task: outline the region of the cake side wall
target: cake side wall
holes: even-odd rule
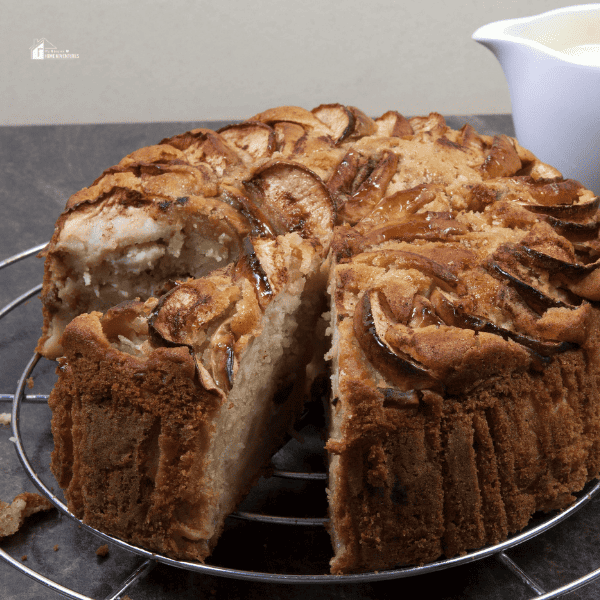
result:
[[[70,464],[72,473],[65,495],[71,511],[91,526],[159,552],[203,561],[209,550],[207,540],[214,534],[209,509],[212,502],[212,491],[203,488],[205,457],[212,431],[211,422],[220,405],[220,399],[196,384],[194,364],[186,348],[157,349],[144,361],[113,349],[103,336],[97,315],[83,315],[71,324],[64,336],[69,345],[56,388],[52,391],[51,403],[55,408],[64,403],[63,411],[70,411],[71,427],[67,419],[53,419],[53,428],[57,450],[53,456],[52,469],[58,479],[64,480]],[[72,447],[72,455],[60,451],[62,440]]]
[[[600,429],[599,413],[600,405],[597,362],[586,359],[589,352],[597,352],[599,312],[594,310],[594,332],[586,348],[563,353],[555,358],[542,372],[530,369],[478,382],[463,394],[441,395],[423,390],[418,406],[402,407],[386,401],[385,389],[368,381],[360,348],[353,344],[351,331],[341,323],[340,384],[337,403],[343,416],[338,426],[342,434],[327,446],[336,459],[332,466],[336,492],[332,498],[333,512],[340,525],[337,533],[345,547],[345,553],[336,555],[332,563],[334,571],[343,572],[379,569],[431,561],[443,555],[451,557],[486,544],[497,543],[526,526],[534,512],[566,508],[574,499],[573,493],[598,476]]]

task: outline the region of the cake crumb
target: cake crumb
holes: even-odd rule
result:
[[[108,556],[109,552],[109,548],[107,544],[100,546],[96,551],[96,555],[100,557],[104,557]]]
[[[17,532],[24,522],[27,517],[40,511],[45,511],[54,508],[51,502],[38,494],[25,492],[15,497],[12,503],[9,504],[0,500],[0,538],[8,536]]]
[[[11,422],[11,414],[9,413],[0,413],[0,425],[9,425]]]
[[[54,545],[53,549],[56,553],[59,549],[59,547],[57,543],[56,545]]]
[[[21,559],[23,562],[27,560],[28,556],[26,555],[22,555]]]

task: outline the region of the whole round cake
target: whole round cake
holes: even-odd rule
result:
[[[600,283],[598,197],[539,160],[510,137],[479,135],[470,125],[452,131],[438,113],[407,119],[393,110],[374,120],[356,108],[328,103],[309,111],[296,107],[278,107],[217,131],[196,129],[134,152],[70,198],[46,250],[43,291],[44,326],[37,351],[59,362],[59,378],[50,398],[55,446],[51,467],[73,513],[95,528],[169,557],[204,561],[216,543],[225,520],[256,481],[300,413],[314,374],[327,368],[332,382],[328,405],[329,507],[333,573],[351,573],[424,563],[502,541],[526,526],[533,513],[567,507],[585,484],[600,473],[599,325]]]

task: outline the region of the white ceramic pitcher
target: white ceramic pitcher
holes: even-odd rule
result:
[[[536,16],[495,22],[481,27],[473,35],[473,39],[489,48],[500,62],[509,86],[516,135],[520,143],[546,162],[559,169],[564,176],[576,179],[600,196],[600,4],[588,4],[557,9]]]

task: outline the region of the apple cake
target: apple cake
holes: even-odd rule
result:
[[[539,160],[510,137],[480,135],[469,125],[453,131],[438,113],[408,119],[393,110],[374,120],[356,108],[328,103],[310,111],[295,107],[278,107],[217,131],[196,129],[132,153],[70,199],[44,255],[43,328],[37,351],[58,362],[59,378],[50,399],[55,447],[51,466],[73,513],[97,529],[174,558],[204,561],[218,539],[225,519],[260,475],[298,416],[313,374],[324,367],[331,375],[331,396],[326,407],[332,573],[341,574],[421,564],[498,542],[525,527],[534,512],[566,508],[585,484],[600,473],[599,324],[598,197]]]

